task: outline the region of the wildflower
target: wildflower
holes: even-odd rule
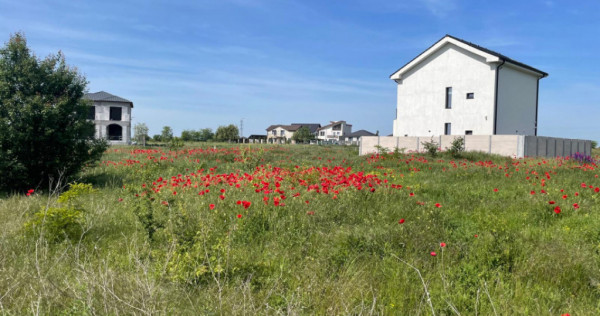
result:
[[[412,193],[411,191],[409,194],[410,197],[413,197],[414,195],[413,191]]]
[[[442,242],[440,243],[440,247],[444,248],[445,246],[446,248],[446,243]]]
[[[498,189],[496,188],[493,189],[494,192],[498,192]]]
[[[579,207],[578,203],[574,203],[573,205],[574,209],[578,209]]]
[[[214,210],[215,206],[215,204],[210,204],[209,206],[210,210]]]
[[[405,219],[403,218],[398,221],[399,224],[403,224],[405,221]]]
[[[535,195],[535,191],[533,189],[530,193],[531,195]]]
[[[567,195],[563,195],[562,197],[563,199],[567,199],[568,196]]]
[[[237,214],[237,218],[240,219],[242,218],[242,214]]]
[[[437,254],[437,253],[433,251],[429,253],[431,254],[430,255],[435,257]]]
[[[478,238],[478,234],[474,234],[474,238]]]
[[[551,200],[552,201],[547,202],[552,205],[555,204],[555,201]]]
[[[124,200],[121,198],[119,198],[118,201],[121,202]]]
[[[440,208],[443,206],[439,203],[437,203],[436,202],[435,207]]]
[[[310,215],[314,215],[315,212],[313,211],[309,211],[305,214]]]
[[[223,195],[219,195],[219,198],[222,200],[226,199],[225,198],[225,196]]]
[[[557,205],[554,209],[554,211],[556,214],[560,214],[561,212],[561,208],[558,206]]]

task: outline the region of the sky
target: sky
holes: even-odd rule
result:
[[[150,135],[159,134],[163,126],[171,126],[177,136],[184,129],[216,128],[223,125],[243,123],[243,135],[264,134],[270,124],[317,123],[325,125],[331,121],[344,120],[353,125],[353,131],[364,129],[384,135],[391,134],[396,107],[396,85],[388,76],[447,34],[472,42],[549,73],[549,77],[540,80],[538,135],[600,140],[600,60],[600,0],[565,1],[531,0],[507,1],[411,0],[247,0],[145,1],[0,0],[0,38],[5,44],[14,32],[23,32],[32,51],[40,58],[62,51],[68,64],[76,67],[88,79],[88,92],[104,91],[134,101],[133,124],[144,123],[150,128]]]

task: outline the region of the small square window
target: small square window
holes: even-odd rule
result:
[[[465,135],[472,135],[473,134],[472,130],[466,130],[465,133]]]
[[[474,93],[472,92],[466,94],[466,99],[474,99]]]

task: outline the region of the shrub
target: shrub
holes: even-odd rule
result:
[[[460,157],[462,152],[465,150],[464,143],[465,139],[462,137],[456,137],[452,142],[450,148],[447,148],[447,150],[450,154],[451,156],[456,158]]]
[[[424,147],[426,151],[430,156],[435,157],[437,154],[439,146],[433,139],[432,137],[431,140],[427,142],[422,142],[422,144]]]
[[[98,159],[106,149],[106,141],[94,139],[95,131],[94,124],[87,120],[89,103],[82,99],[86,83],[85,78],[74,69],[66,65],[63,54],[59,53],[40,60],[28,50],[25,38],[21,33],[12,36],[6,46],[0,50],[0,175],[0,190],[20,190],[34,187],[47,186],[53,179],[68,178],[79,172],[85,164]]]
[[[42,235],[51,241],[57,242],[66,239],[79,239],[83,232],[84,216],[84,210],[76,201],[78,197],[94,193],[96,190],[89,184],[74,183],[70,187],[70,189],[59,196],[57,202],[65,206],[57,207],[43,208],[39,211],[35,213],[30,221],[26,222],[24,227],[27,233],[38,237]]]

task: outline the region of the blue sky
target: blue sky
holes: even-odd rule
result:
[[[77,67],[88,79],[90,92],[105,91],[134,101],[134,123],[145,122],[155,135],[167,124],[178,134],[184,129],[214,128],[244,120],[244,135],[263,134],[270,124],[304,122],[325,124],[332,120],[347,120],[354,129],[379,130],[382,135],[390,134],[395,113],[395,83],[388,78],[390,74],[445,35],[450,34],[496,51],[549,73],[540,83],[539,135],[600,140],[600,64],[598,57],[600,46],[600,1],[540,1],[376,0],[301,0],[135,1],[54,1],[0,0],[0,34],[4,43],[13,32],[24,31],[30,47],[40,58],[62,49],[69,64]]]

